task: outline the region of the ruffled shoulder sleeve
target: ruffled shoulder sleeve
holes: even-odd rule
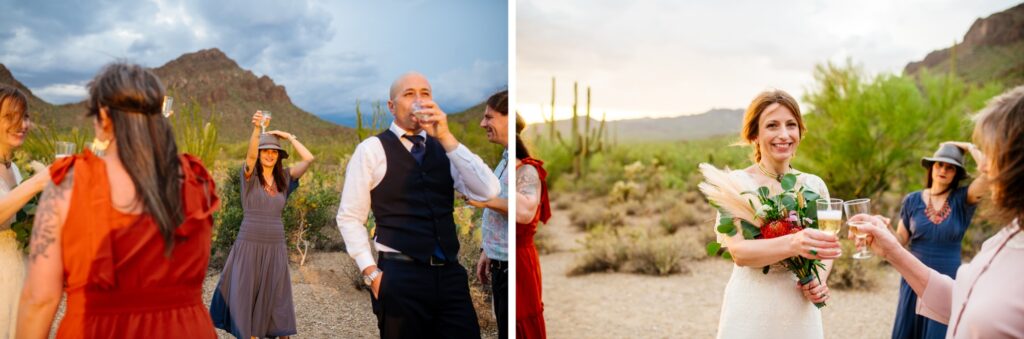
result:
[[[178,233],[188,233],[187,225],[192,221],[212,220],[212,215],[219,207],[220,202],[216,192],[216,186],[213,178],[197,157],[189,154],[183,154],[179,156],[183,176],[182,189],[183,211],[185,219],[185,224],[178,228]]]
[[[82,156],[76,154],[71,156],[64,157],[56,160],[50,165],[49,169],[52,182],[56,185],[60,185],[73,167],[76,160]]]

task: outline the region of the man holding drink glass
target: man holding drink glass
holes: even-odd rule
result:
[[[347,167],[337,220],[349,254],[357,263],[371,292],[371,300],[382,338],[417,337],[479,338],[480,332],[468,287],[467,271],[458,261],[459,244],[454,219],[454,191],[458,190],[472,200],[487,201],[498,195],[500,188],[498,180],[481,158],[460,144],[448,128],[447,116],[434,101],[431,85],[421,73],[406,73],[392,83],[388,107],[395,118],[389,129],[359,143]],[[375,219],[374,241],[380,260],[375,264],[365,224],[371,210]]]

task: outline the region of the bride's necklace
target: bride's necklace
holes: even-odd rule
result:
[[[764,175],[775,180],[779,182],[781,182],[784,175],[789,172],[788,170],[785,172],[781,174],[771,171],[765,167],[764,167],[762,163],[758,162],[757,165],[758,170]]]

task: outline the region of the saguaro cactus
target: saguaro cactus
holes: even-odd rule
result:
[[[385,111],[380,101],[376,101],[371,105],[372,109],[372,114],[370,118],[369,126],[364,126],[363,115],[361,111],[361,105],[359,99],[356,102],[356,115],[357,119],[356,126],[358,140],[357,142],[361,141],[370,136],[379,133],[384,127]]]
[[[559,144],[573,154],[573,173],[576,178],[583,178],[586,174],[587,161],[591,155],[602,151],[604,144],[604,136],[606,121],[604,114],[598,128],[593,130],[591,127],[591,89],[587,87],[586,110],[586,114],[583,129],[580,129],[579,118],[578,82],[574,82],[573,90],[574,90],[572,125],[570,138],[567,142],[556,129],[554,133],[555,138]],[[554,87],[553,85],[552,96],[552,111],[554,111]],[[553,130],[554,122],[552,115],[551,125]],[[554,78],[552,82],[554,86]]]

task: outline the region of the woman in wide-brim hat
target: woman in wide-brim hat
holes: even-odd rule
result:
[[[262,112],[256,112],[252,117],[253,129],[242,175],[241,196],[243,219],[235,242],[227,258],[221,278],[211,302],[210,311],[215,326],[233,334],[236,338],[265,337],[286,337],[297,333],[288,266],[288,256],[282,214],[288,197],[297,185],[297,180],[308,168],[314,157],[292,134],[279,131],[270,131],[261,135],[259,122],[263,119]],[[279,139],[288,139],[302,160],[284,169],[281,161],[288,158],[288,154],[280,145]]]
[[[942,274],[955,278],[958,268],[961,264],[961,243],[967,229],[970,225],[978,203],[989,192],[986,175],[980,172],[970,185],[960,186],[968,176],[964,163],[964,154],[969,151],[977,164],[985,163],[985,155],[972,144],[959,142],[948,142],[942,144],[932,157],[925,157],[920,161],[926,172],[925,189],[907,195],[903,200],[896,233],[898,241],[905,246],[909,245],[909,251],[926,265]],[[946,325],[916,314],[917,296],[905,280],[901,280],[899,302],[892,334],[893,338],[946,338]]]

